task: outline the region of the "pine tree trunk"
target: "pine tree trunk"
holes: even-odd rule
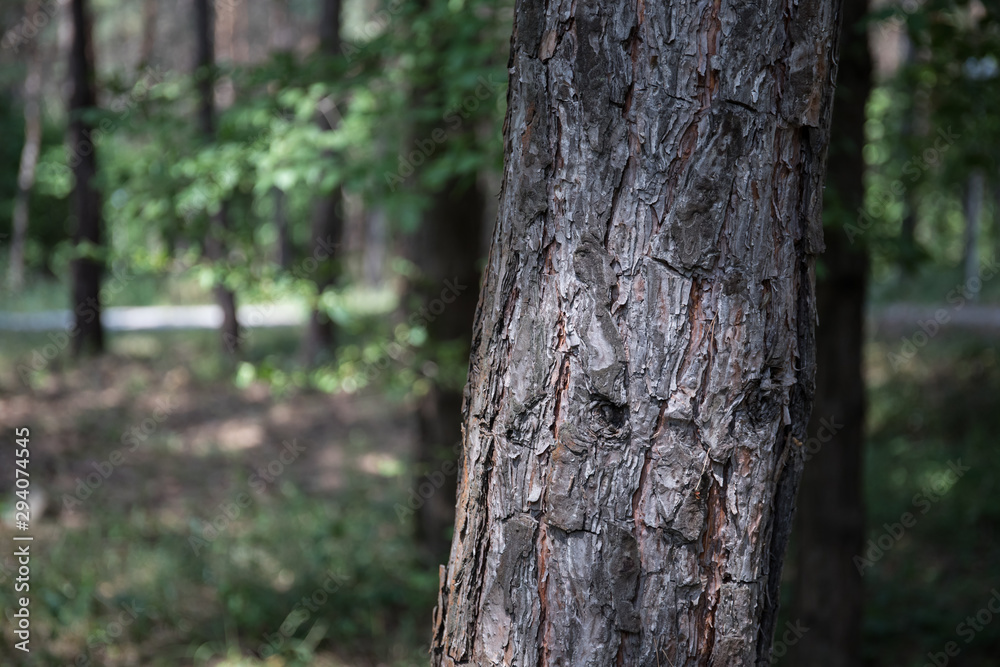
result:
[[[196,58],[195,65],[199,96],[198,119],[202,134],[207,141],[215,137],[215,104],[214,100],[215,68],[215,59],[213,35],[213,10],[209,0],[194,0],[194,8],[196,31]],[[235,293],[218,282],[212,290],[223,315],[221,333],[223,349],[230,354],[237,352],[241,341],[237,312]],[[205,242],[205,255],[211,261],[220,261],[226,253],[224,238],[228,229],[227,208],[224,203],[219,212],[212,216]]]
[[[69,105],[69,128],[68,135],[70,162],[75,182],[72,194],[72,207],[77,221],[72,241],[79,250],[83,243],[98,249],[102,246],[102,217],[100,196],[95,184],[96,172],[96,149],[91,139],[92,125],[84,119],[82,112],[97,105],[94,87],[94,64],[91,40],[91,23],[86,0],[70,0],[72,37],[70,46],[69,69],[71,89]],[[72,263],[73,304],[75,323],[72,349],[74,356],[89,353],[103,353],[104,341],[101,317],[100,289],[103,272],[103,261],[88,254],[74,259]]]
[[[34,184],[41,143],[42,126],[41,118],[42,64],[41,52],[36,40],[29,40],[27,46],[27,69],[24,85],[24,103],[25,137],[18,168],[17,187],[12,215],[12,232],[8,281],[11,290],[18,290],[23,286],[25,267],[25,251],[29,221],[30,199]],[[35,16],[39,10],[39,2],[35,0],[27,4],[27,16]]]
[[[809,459],[804,469],[795,520],[796,576],[791,614],[793,627],[808,629],[800,636],[781,634],[789,649],[788,666],[855,667],[861,664],[861,624],[863,608],[862,572],[855,566],[855,557],[862,552],[865,524],[862,465],[864,436],[865,396],[862,372],[865,298],[868,274],[867,250],[859,244],[851,244],[842,228],[835,225],[826,229],[826,250],[822,257],[823,270],[816,287],[819,322],[816,338],[817,380],[813,412],[805,447]],[[831,218],[840,213],[852,214],[863,205],[863,158],[865,109],[871,85],[871,61],[863,19],[867,9],[867,0],[845,0],[836,96],[830,133],[837,139],[830,150],[826,188]]]
[[[310,239],[310,254],[317,262],[317,268],[312,278],[316,286],[317,300],[326,288],[334,284],[344,238],[344,218],[341,188],[338,184],[331,192],[319,201],[313,215]],[[333,324],[318,303],[313,307],[302,344],[302,356],[306,366],[314,366],[320,353],[333,347],[334,339]],[[328,57],[334,57],[340,53],[341,0],[323,0],[319,29],[320,51]],[[319,120],[320,127],[325,130],[335,129],[337,118],[335,109],[328,109]],[[333,253],[329,252],[327,248],[334,248]]]
[[[822,246],[820,211],[833,84],[839,4],[811,0],[731,4],[654,0],[631,6],[582,0],[571,7],[523,0],[516,6],[505,136],[506,162],[499,214],[476,319],[464,413],[464,447],[452,557],[442,580],[432,645],[433,665],[767,665],[778,604],[778,586],[802,461],[815,369],[813,267]]]

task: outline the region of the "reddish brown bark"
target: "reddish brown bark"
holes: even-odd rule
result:
[[[790,527],[814,380],[814,259],[822,248],[820,209],[833,86],[839,4],[813,0],[737,3],[649,0],[633,5],[582,0],[572,4],[520,1],[516,7],[505,135],[506,162],[500,208],[476,319],[464,413],[464,446],[452,556],[443,576],[432,646],[433,665],[619,665],[730,666],[768,663],[782,560]]]

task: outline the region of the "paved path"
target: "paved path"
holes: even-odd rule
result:
[[[222,317],[221,311],[217,305],[182,306],[116,307],[107,308],[103,314],[104,327],[110,331],[150,331],[188,329],[216,329],[221,325]],[[934,319],[940,310],[947,316],[945,325],[971,329],[986,333],[1000,333],[1000,307],[965,304],[958,308],[954,303],[931,306],[907,304],[894,304],[869,312],[869,321],[880,329],[896,330],[917,327],[919,323]],[[292,303],[246,304],[237,310],[241,324],[251,328],[300,326],[306,322],[306,312],[297,304]],[[26,313],[0,312],[0,331],[18,331],[31,332],[67,329],[72,323],[69,310]]]
[[[217,305],[183,306],[111,307],[103,311],[102,318],[105,329],[111,331],[151,331],[189,329],[216,329],[222,325],[222,311]],[[238,308],[238,318],[240,323],[251,328],[297,326],[306,322],[305,314],[299,304],[287,303],[249,304]],[[31,332],[67,329],[73,325],[70,310],[23,313],[0,312],[0,330]]]
[[[945,304],[930,306],[898,303],[890,305],[869,313],[869,320],[881,330],[895,331],[917,327],[922,322],[937,321],[948,327],[955,327],[972,330],[987,334],[1000,334],[1000,307],[991,305],[960,304]]]

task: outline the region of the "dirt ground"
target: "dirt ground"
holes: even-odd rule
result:
[[[232,485],[263,478],[269,483],[289,479],[306,494],[322,496],[334,493],[343,483],[348,456],[353,456],[351,470],[374,474],[388,466],[403,466],[412,446],[412,412],[406,404],[388,405],[383,398],[303,392],[276,400],[266,385],[256,384],[242,390],[223,380],[206,382],[197,378],[188,364],[164,370],[151,362],[111,356],[51,375],[37,389],[6,385],[0,392],[0,430],[13,437],[13,428],[28,426],[31,430],[32,493],[47,495],[44,519],[71,523],[81,519],[71,499],[90,500],[92,496],[113,504],[135,504],[178,515],[213,507],[226,498]],[[8,498],[12,479],[3,474],[0,497]]]

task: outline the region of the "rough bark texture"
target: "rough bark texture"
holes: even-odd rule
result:
[[[196,55],[195,68],[199,94],[198,121],[202,134],[206,140],[213,140],[215,133],[215,111],[214,106],[215,60],[213,34],[213,11],[208,0],[194,0],[194,9],[196,32]],[[214,296],[223,313],[221,332],[224,351],[235,353],[239,349],[240,331],[237,316],[236,299],[233,291],[218,283],[213,289]],[[205,255],[210,260],[220,260],[225,253],[224,237],[228,228],[227,208],[224,203],[219,212],[212,216],[205,242]]]
[[[820,211],[833,84],[839,3],[814,0],[757,3],[648,0],[627,4],[522,0],[516,7],[505,135],[506,161],[498,220],[477,313],[464,411],[464,446],[452,556],[443,576],[432,645],[434,665],[767,665],[777,608],[777,588],[798,483],[815,368],[813,263],[822,246]]]
[[[338,261],[344,237],[343,199],[341,189],[338,185],[318,202],[312,218],[310,253],[320,263],[313,277],[317,292],[317,299],[335,281]],[[331,349],[334,341],[333,323],[318,305],[313,308],[306,329],[302,345],[303,362],[307,365],[313,365],[322,351]],[[341,0],[323,0],[319,29],[320,51],[328,57],[336,57],[340,53]],[[322,130],[332,130],[335,126],[334,117],[324,113],[318,121]],[[336,248],[334,257],[322,250],[331,246]]]
[[[790,649],[787,664],[817,667],[855,667],[862,664],[860,635],[863,604],[862,577],[852,559],[862,551],[865,523],[863,491],[864,385],[862,373],[864,310],[868,270],[867,250],[859,244],[851,244],[840,226],[826,229],[826,250],[821,261],[823,268],[817,281],[817,386],[806,449],[812,454],[804,469],[795,522],[796,566],[795,590],[790,619],[809,629]],[[831,217],[857,212],[863,203],[863,157],[865,109],[871,86],[871,61],[863,19],[867,9],[867,0],[845,0],[837,88],[832,121],[826,186]]]
[[[480,276],[479,262],[484,198],[475,183],[463,188],[453,180],[435,196],[433,204],[423,218],[415,240],[413,258],[422,275],[413,291],[428,314],[427,329],[432,346],[461,345],[463,359],[467,357],[476,309]],[[416,455],[419,468],[429,475],[441,470],[447,461],[455,462],[455,445],[461,440],[462,392],[460,387],[451,387],[434,379],[431,389],[421,400],[418,411],[419,438]],[[456,476],[448,473],[440,487],[417,511],[417,537],[430,560],[436,565],[447,560],[450,540],[447,534],[455,520]],[[453,290],[445,285],[454,285],[460,289]]]
[[[27,44],[27,70],[23,89],[24,97],[25,140],[20,157],[17,180],[17,188],[12,215],[12,232],[9,273],[9,287],[13,290],[20,290],[24,281],[26,240],[29,220],[30,197],[34,185],[42,135],[41,110],[42,75],[42,57],[36,40],[29,40]],[[40,3],[36,0],[28,3],[26,14],[33,17],[39,10]]]
[[[75,216],[74,243],[78,248],[85,243],[99,247],[102,243],[102,230],[101,199],[95,184],[96,172],[96,150],[90,138],[93,127],[83,117],[83,112],[97,105],[94,84],[94,63],[91,42],[91,23],[86,0],[72,0],[70,6],[72,34],[69,61],[70,86],[68,140],[75,183],[72,194],[72,209]],[[73,291],[72,298],[75,322],[72,350],[74,355],[103,352],[104,343],[99,294],[103,272],[103,262],[91,256],[81,256],[72,261]]]

